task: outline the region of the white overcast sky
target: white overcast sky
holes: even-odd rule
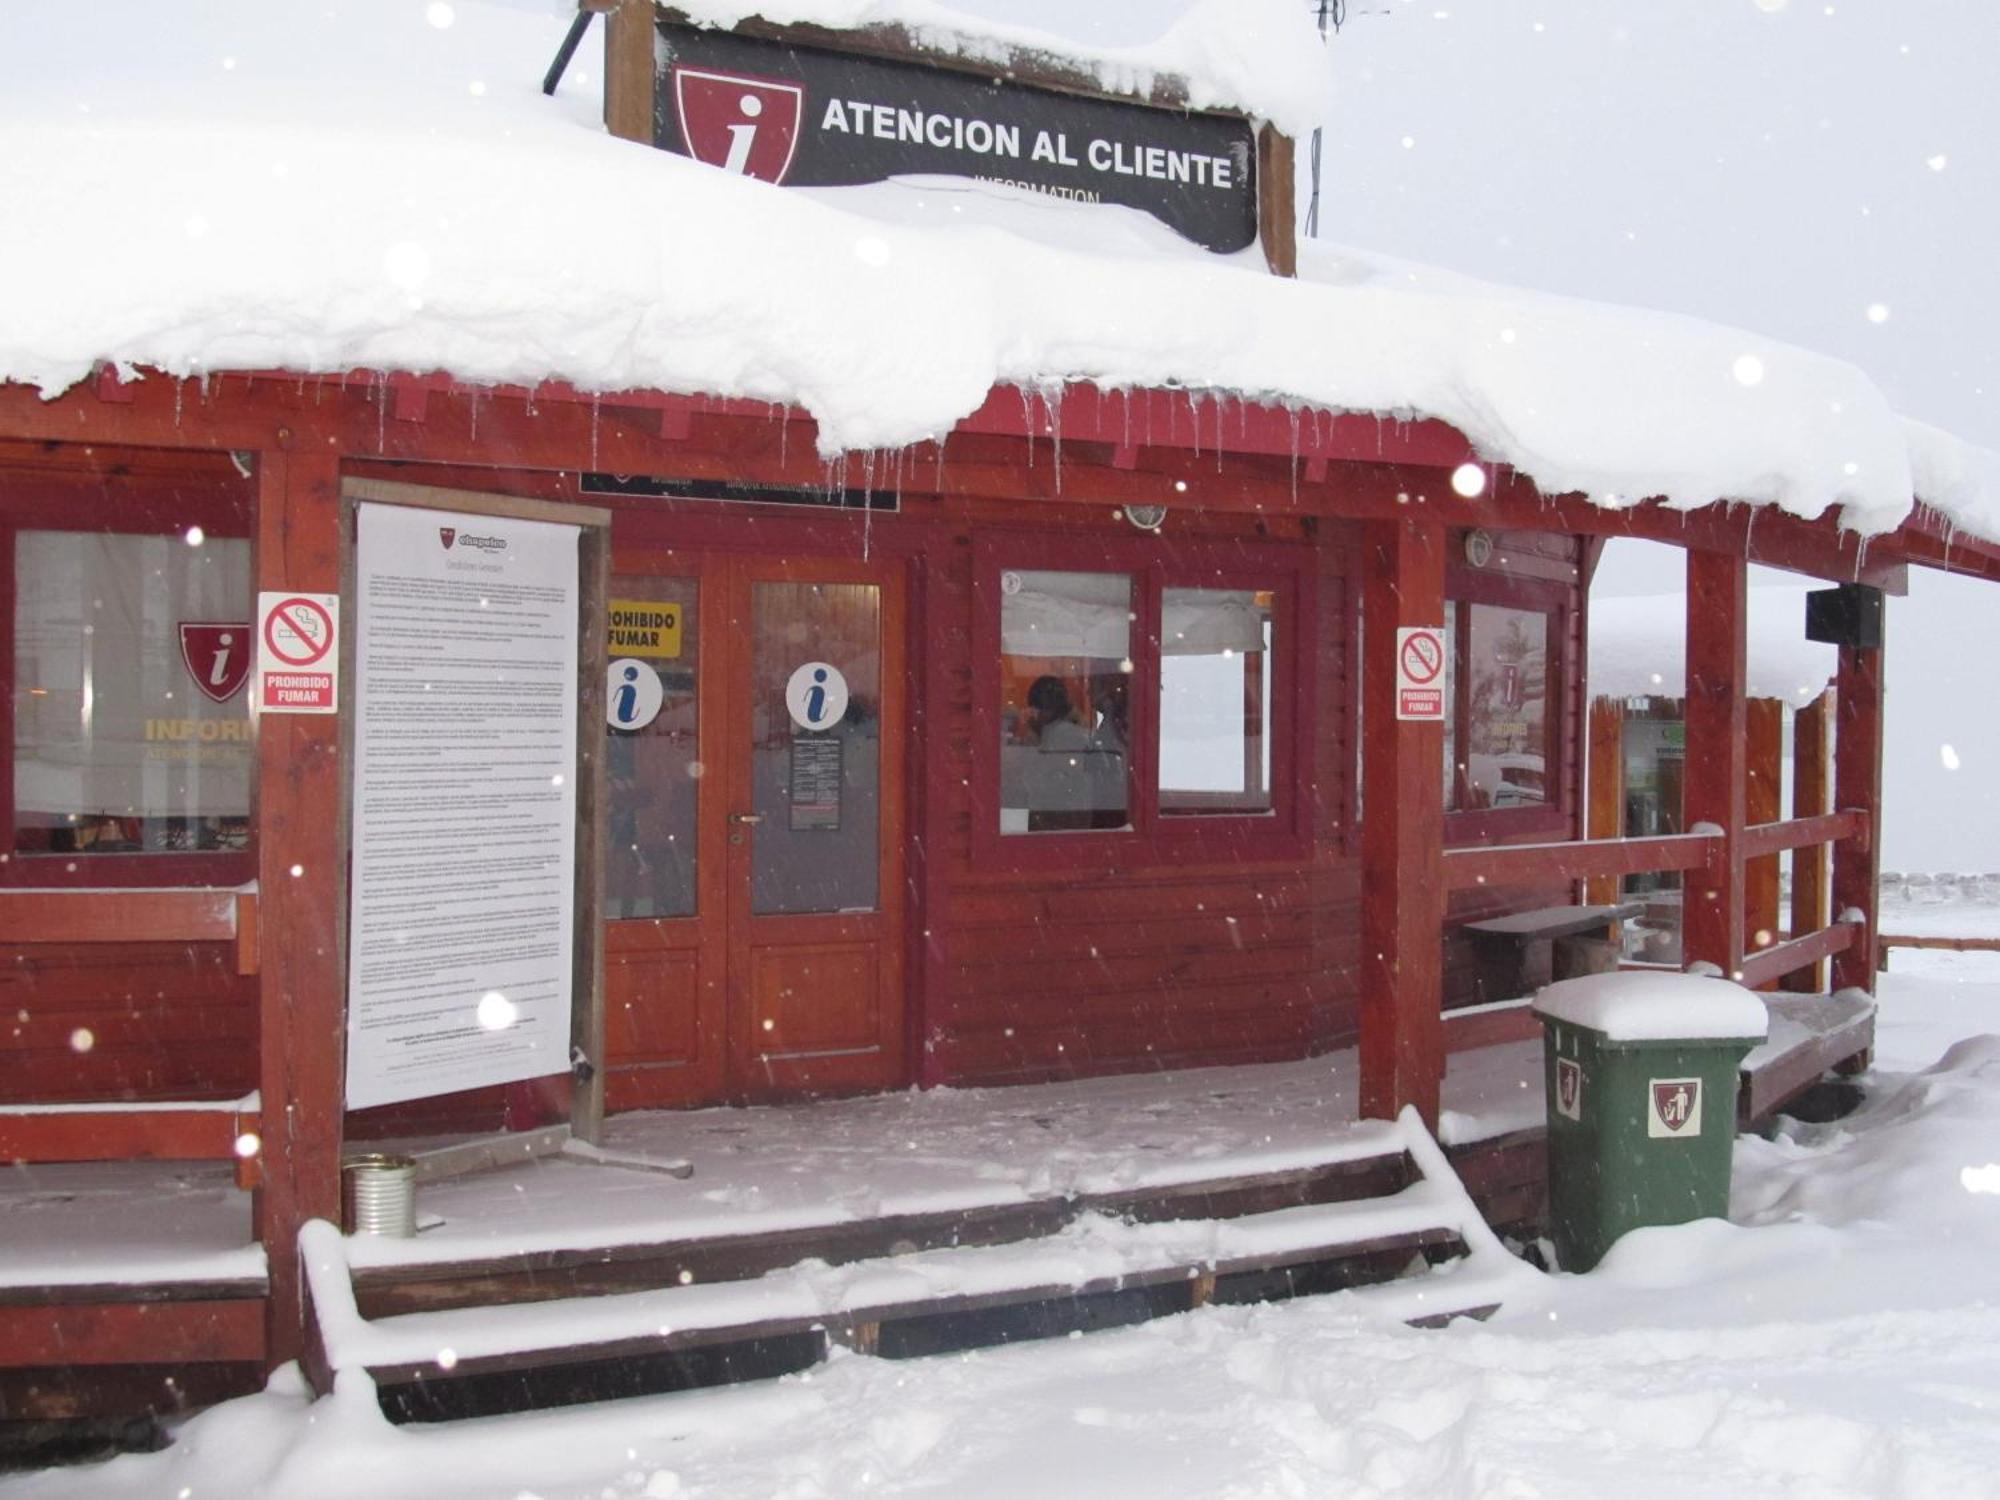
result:
[[[1334,44],[1339,79],[1328,122],[1320,206],[1322,236],[1540,290],[1684,312],[1848,359],[1867,371],[1900,411],[2000,449],[2000,29],[1997,0],[1357,0]],[[1909,598],[1892,602],[1884,862],[1890,868],[2000,871],[2000,588],[1916,572]],[[1618,592],[1675,586],[1676,569],[1609,557],[1603,585]]]

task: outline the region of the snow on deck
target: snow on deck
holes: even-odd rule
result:
[[[1012,1204],[1061,1195],[1120,1191],[1328,1164],[1379,1153],[1394,1135],[1387,1122],[1356,1122],[1359,1074],[1352,1051],[1312,1060],[996,1089],[913,1092],[804,1105],[622,1115],[608,1121],[606,1150],[655,1161],[690,1160],[692,1179],[551,1158],[421,1186],[417,1209],[426,1228],[414,1240],[356,1238],[348,1257],[357,1268],[774,1231],[888,1215]],[[248,1194],[233,1189],[231,1164],[134,1162],[14,1166],[0,1180],[0,1285],[70,1285],[262,1276],[263,1253],[251,1240]],[[1454,1054],[1446,1080],[1443,1140],[1456,1145],[1531,1127],[1542,1121],[1539,1043],[1521,1043]]]
[[[264,1251],[253,1239],[250,1195],[235,1188],[233,1163],[94,1162],[11,1165],[0,1177],[0,1286],[71,1286],[198,1281],[262,1280],[266,1270]]]
[[[693,1163],[691,1179],[548,1158],[420,1187],[418,1213],[443,1220],[410,1240],[376,1238],[353,1241],[347,1257],[356,1268],[469,1259],[505,1254],[771,1232],[890,1215],[942,1212],[1291,1170],[1377,1155],[1396,1138],[1387,1122],[1356,1122],[1359,1080],[1352,1051],[1303,1061],[993,1089],[944,1089],[799,1105],[623,1115],[608,1121],[604,1147],[622,1155]],[[1445,1086],[1447,1143],[1478,1140],[1541,1123],[1540,1044],[1526,1043],[1453,1055]]]

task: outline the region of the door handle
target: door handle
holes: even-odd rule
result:
[[[728,815],[730,823],[753,825],[761,824],[764,820],[764,815],[751,812],[735,812]]]

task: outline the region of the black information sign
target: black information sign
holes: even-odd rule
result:
[[[1137,207],[1213,252],[1239,251],[1257,239],[1254,138],[1247,120],[1082,97],[947,69],[826,51],[660,22],[661,74],[656,96],[654,144],[718,167],[778,184],[824,186],[863,184],[899,175],[933,174],[998,182],[1062,198]]]
[[[790,831],[838,830],[840,826],[843,761],[843,743],[833,736],[799,733],[791,741],[789,824]]]

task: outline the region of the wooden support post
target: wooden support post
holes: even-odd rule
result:
[[[1588,721],[1587,764],[1588,792],[1586,838],[1593,840],[1624,837],[1623,816],[1624,792],[1623,732],[1624,708],[1621,699],[1600,696],[1591,701]],[[1591,876],[1586,883],[1585,903],[1595,905],[1613,904],[1619,900],[1621,879],[1614,875]]]
[[[272,1366],[300,1356],[303,1336],[303,1303],[296,1243],[300,1225],[316,1216],[338,1221],[344,1039],[344,851],[342,846],[340,729],[349,705],[343,700],[340,715],[262,714],[257,721],[258,966],[260,975],[260,1058],[262,1185],[256,1196],[256,1228],[267,1254],[269,1286],[267,1358]],[[259,591],[339,592],[342,553],[338,458],[331,450],[281,436],[284,445],[261,452],[258,470],[257,577]],[[352,693],[351,676],[339,686],[344,700]]]
[[[1865,837],[1845,839],[1835,844],[1832,862],[1832,903],[1835,914],[1858,911],[1863,922],[1852,946],[1833,959],[1832,988],[1858,988],[1873,993],[1877,968],[1879,852],[1883,729],[1883,650],[1842,647],[1839,652],[1836,686],[1834,753],[1834,797],[1838,810],[1861,810],[1866,816]]]
[[[1794,723],[1792,818],[1797,819],[1816,817],[1832,811],[1828,799],[1828,734],[1830,693],[1824,692],[1796,713]],[[1831,917],[1828,907],[1827,854],[1825,846],[1815,845],[1793,851],[1790,921],[1793,937],[1802,937],[1826,927]],[[1824,992],[1826,967],[1823,960],[1787,975],[1781,982],[1783,989],[1804,993]]]
[[[1741,839],[1746,819],[1746,627],[1747,563],[1742,555],[1690,550],[1687,555],[1686,744],[1683,797],[1687,829],[1709,824],[1722,831],[1722,849],[1710,866],[1690,872],[1685,889],[1683,919],[1683,962],[1714,964],[1725,976],[1740,973],[1744,952],[1744,859]]]
[[[1783,701],[1761,698],[1748,701],[1745,706],[1746,744],[1745,821],[1749,826],[1782,820],[1783,732]],[[1746,952],[1751,953],[1777,945],[1780,940],[1780,856],[1773,854],[1747,859],[1745,869],[1745,914]]]
[[[1403,1105],[1414,1104],[1435,1129],[1445,1058],[1442,1018],[1442,973],[1445,884],[1443,865],[1443,725],[1436,721],[1397,720],[1395,644],[1399,627],[1443,625],[1444,540],[1442,523],[1419,512],[1368,527],[1364,568],[1362,835],[1363,890],[1360,1063],[1362,1116],[1391,1119]]]
[[[1258,130],[1257,141],[1259,235],[1267,265],[1274,275],[1295,278],[1297,271],[1295,152],[1293,138],[1264,123]]]
[[[605,20],[604,123],[610,135],[648,145],[654,144],[656,71],[654,49],[656,10],[654,0],[619,0],[608,6]]]

